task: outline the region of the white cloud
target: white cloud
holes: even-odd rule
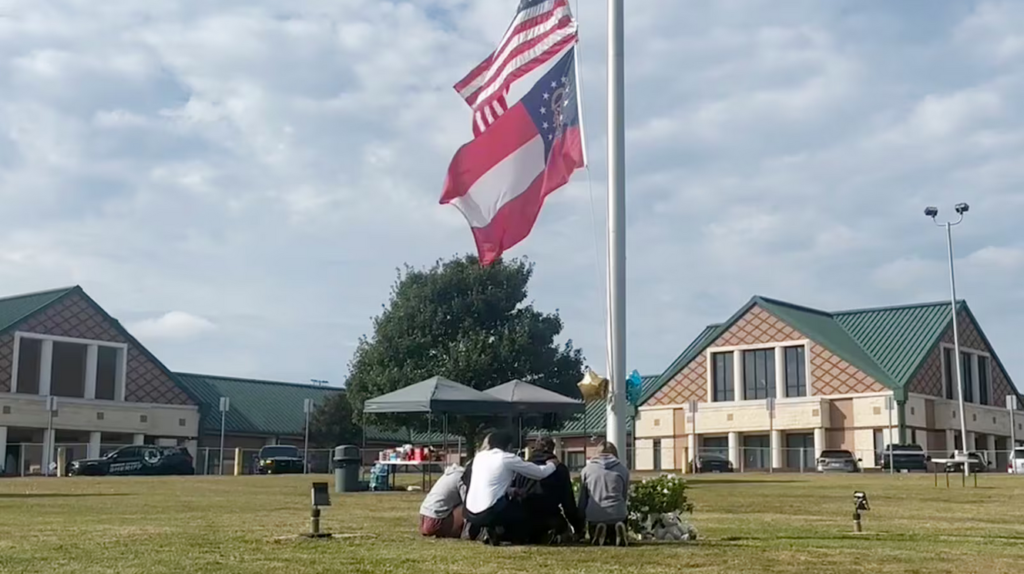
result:
[[[454,150],[471,136],[468,110],[450,86],[489,51],[511,18],[511,3],[488,0],[302,0],[286,3],[265,0],[156,3],[131,0],[7,0],[0,23],[0,195],[6,224],[0,229],[0,281],[9,293],[79,283],[115,316],[124,317],[171,368],[273,378],[343,380],[352,342],[371,329],[370,318],[387,299],[395,268],[472,250],[472,236],[458,210],[436,204],[445,169]],[[1018,256],[1024,130],[1021,2],[931,3],[926,9],[899,3],[774,2],[767,0],[650,0],[633,5],[626,19],[629,369],[659,372],[706,322],[723,320],[755,292],[831,309],[942,298],[946,289],[944,237],[921,214],[922,207],[967,201],[973,208],[956,232],[962,292],[999,348],[1018,346],[1024,317],[1024,269]],[[528,255],[538,264],[530,296],[543,309],[560,309],[570,336],[597,366],[604,362],[603,274],[605,182],[604,3],[580,2],[582,76],[592,172],[551,197],[532,236],[511,254]],[[1003,354],[1012,372],[1024,369],[1024,360]],[[153,309],[189,309],[176,318]]]
[[[144,340],[173,340],[190,339],[202,334],[207,333],[216,329],[216,325],[205,318],[180,311],[171,311],[159,317],[143,320],[127,325],[128,330],[136,336]]]
[[[1024,269],[1024,249],[1015,247],[989,246],[978,250],[972,253],[968,256],[967,261],[972,264],[982,268],[993,269],[1005,271],[1015,271]]]

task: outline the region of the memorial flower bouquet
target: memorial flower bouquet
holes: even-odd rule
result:
[[[663,475],[656,477],[648,478],[632,484],[628,503],[629,509],[629,519],[628,528],[631,534],[637,538],[648,540],[692,540],[696,538],[696,530],[682,519],[681,515],[692,513],[693,505],[688,501],[686,493],[688,486],[683,478],[673,475]]]

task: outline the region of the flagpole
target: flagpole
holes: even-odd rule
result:
[[[626,447],[626,430],[623,416],[625,397],[626,348],[625,343],[625,300],[625,143],[624,120],[624,0],[608,0],[608,227],[608,269],[609,333],[610,369],[609,376],[611,387],[609,395],[607,418],[607,439],[611,441],[621,450]]]

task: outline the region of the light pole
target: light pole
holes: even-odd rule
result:
[[[965,455],[964,460],[964,475],[969,477],[970,471],[969,459],[965,456],[968,451],[963,380],[961,364],[957,315],[957,304],[952,237],[952,227],[961,223],[970,206],[965,203],[959,203],[953,206],[958,216],[956,220],[943,223],[937,222],[938,208],[930,206],[925,209],[925,215],[931,218],[936,225],[946,229],[951,294],[951,307],[954,349],[960,419],[962,449]]]

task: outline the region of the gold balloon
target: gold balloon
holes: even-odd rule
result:
[[[589,402],[606,398],[608,386],[608,380],[598,375],[592,370],[588,368],[583,378],[578,384],[578,386],[585,402]]]

